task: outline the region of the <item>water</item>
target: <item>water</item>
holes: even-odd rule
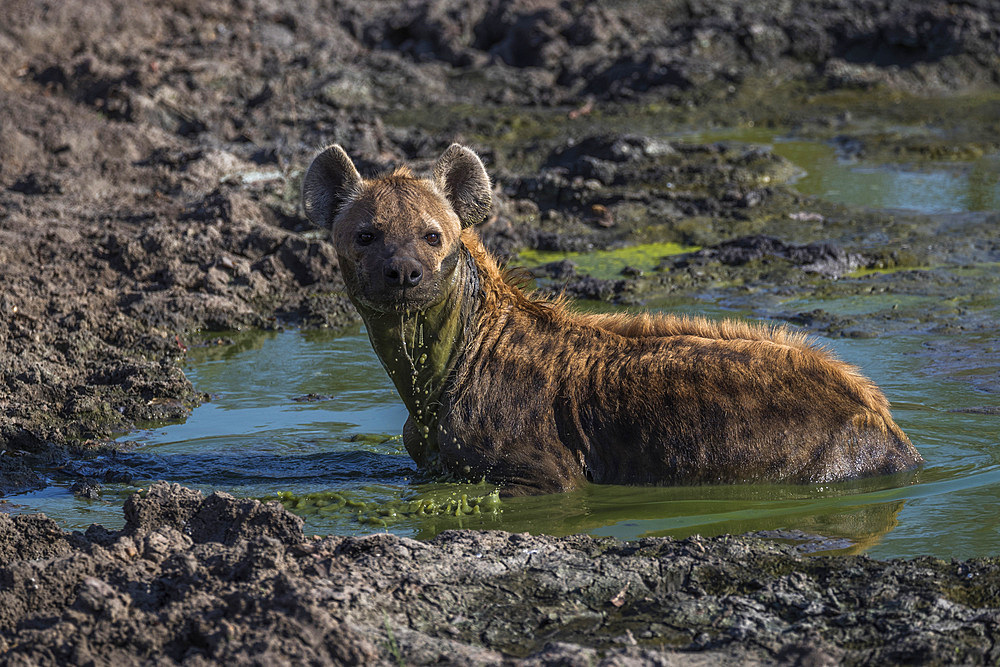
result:
[[[1000,452],[996,416],[947,411],[982,404],[982,397],[963,383],[946,383],[922,369],[912,353],[921,346],[923,336],[865,340],[837,340],[829,343],[842,358],[862,366],[894,402],[894,416],[929,461],[918,473],[832,485],[761,485],[655,488],[594,486],[572,493],[497,501],[489,498],[492,486],[439,483],[423,478],[407,455],[398,436],[406,413],[361,330],[339,335],[320,331],[240,334],[233,345],[192,348],[186,370],[197,388],[212,394],[212,401],[195,410],[185,423],[146,429],[124,437],[135,449],[115,456],[114,467],[134,474],[132,483],[106,484],[101,500],[76,499],[68,490],[72,478],[59,478],[45,491],[9,498],[9,511],[45,511],[73,529],[97,522],[116,527],[122,523],[120,505],[127,494],[159,478],[208,491],[223,490],[245,497],[283,498],[286,505],[305,516],[307,532],[349,534],[384,530],[425,539],[449,527],[491,528],[559,534],[585,533],[618,537],[709,535],[758,531],[798,531],[827,538],[818,548],[865,552],[882,557],[927,554],[962,558],[1000,552],[1000,531],[995,511],[1000,497]],[[88,463],[91,473],[113,462],[101,460]]]
[[[773,130],[761,128],[743,128],[694,133],[684,139],[697,142],[730,141],[767,145],[777,154],[795,164],[801,171],[793,184],[800,192],[843,204],[878,209],[895,209],[934,214],[1000,210],[1000,156],[985,156],[976,160],[951,162],[931,161],[892,163],[842,158],[832,144],[786,137]]]

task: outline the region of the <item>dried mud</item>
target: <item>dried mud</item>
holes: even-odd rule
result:
[[[830,335],[881,335],[907,329],[996,333],[996,306],[954,296],[996,293],[1000,248],[995,211],[938,216],[859,210],[802,196],[789,186],[796,167],[768,149],[735,142],[698,143],[678,136],[701,127],[768,126],[833,143],[842,154],[879,159],[970,159],[1000,150],[1000,8],[986,0],[961,3],[891,1],[591,3],[537,1],[345,2],[174,2],[155,7],[119,0],[52,2],[9,0],[0,35],[0,495],[43,486],[67,462],[115,447],[112,437],[143,423],[180,419],[202,400],[179,367],[195,331],[292,325],[342,327],[358,319],[344,295],[333,248],[297,209],[300,170],[321,145],[340,141],[368,172],[404,161],[425,165],[453,140],[470,143],[482,153],[496,182],[496,207],[480,231],[494,251],[516,262],[520,250],[612,250],[636,243],[674,243],[702,249],[612,278],[586,275],[565,264],[538,271],[540,288],[623,304],[640,304],[655,296],[713,294]],[[806,559],[789,547],[750,538],[623,542],[450,532],[426,544],[388,536],[304,541],[296,518],[273,506],[157,486],[146,498],[129,500],[124,531],[66,534],[45,518],[0,515],[0,660],[6,663],[291,662],[653,663],[692,662],[995,662],[998,610],[995,564]],[[919,295],[928,302],[847,321],[824,311],[784,312],[768,295],[792,292],[823,296],[861,295],[882,290]],[[943,371],[997,393],[997,349],[969,354],[958,336],[928,351]],[[861,269],[895,270],[861,280],[831,280]]]

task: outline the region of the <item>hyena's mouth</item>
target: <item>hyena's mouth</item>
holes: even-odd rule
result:
[[[365,306],[377,311],[393,313],[406,313],[423,310],[436,302],[435,294],[416,288],[409,289],[385,289],[372,293],[365,293],[360,295],[360,299]]]
[[[426,279],[417,286],[409,287],[399,287],[392,285],[370,285],[365,288],[358,290],[361,302],[367,307],[381,312],[394,313],[404,313],[424,310],[442,302],[454,287],[447,279],[440,275],[436,275]]]

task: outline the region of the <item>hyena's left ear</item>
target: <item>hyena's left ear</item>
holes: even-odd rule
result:
[[[317,226],[328,227],[348,197],[361,186],[361,178],[355,166],[341,146],[334,144],[329,146],[316,156],[307,170],[303,180],[302,191],[303,208],[308,218]]]
[[[451,145],[436,162],[433,172],[434,181],[446,197],[465,228],[482,222],[490,212],[491,204],[491,190],[490,181],[483,164],[479,158],[472,150],[456,143]]]

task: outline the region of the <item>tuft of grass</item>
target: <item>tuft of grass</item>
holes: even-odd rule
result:
[[[389,622],[388,615],[383,611],[384,626],[387,636],[386,647],[395,660],[397,665],[403,667],[405,663],[398,644],[395,638]]]

